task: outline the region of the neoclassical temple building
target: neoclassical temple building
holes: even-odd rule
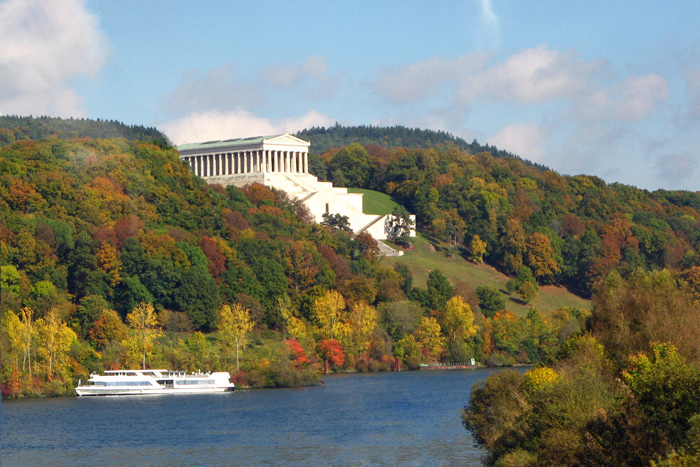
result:
[[[329,182],[321,182],[313,175],[309,173],[308,155],[310,143],[287,133],[279,135],[231,139],[179,145],[180,159],[190,167],[193,172],[209,183],[241,187],[252,183],[256,183],[282,190],[302,201],[307,206],[317,222],[321,222],[324,213],[340,214],[348,217],[351,227],[355,233],[368,232],[377,240],[387,239],[391,215],[372,215],[363,213],[363,195],[359,193],[348,193],[347,188],[335,187]],[[411,236],[415,236],[415,231],[411,230]]]

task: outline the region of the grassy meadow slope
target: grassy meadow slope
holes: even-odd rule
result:
[[[571,293],[564,287],[551,285],[541,286],[538,297],[529,304],[525,304],[517,298],[517,294],[507,295],[505,284],[510,278],[487,264],[473,264],[457,254],[453,257],[447,257],[439,245],[435,246],[428,239],[419,235],[414,241],[415,249],[408,251],[401,257],[387,257],[382,259],[385,264],[393,266],[398,263],[406,264],[414,276],[414,286],[425,287],[429,273],[435,269],[439,269],[456,287],[464,283],[473,290],[480,286],[488,286],[498,289],[503,295],[508,310],[513,312],[520,317],[526,316],[529,309],[533,307],[544,313],[557,310],[565,307],[590,309],[590,301]]]
[[[392,213],[394,208],[398,204],[390,195],[373,190],[358,188],[348,188],[348,192],[353,193],[363,193],[363,212],[367,214],[383,215]]]

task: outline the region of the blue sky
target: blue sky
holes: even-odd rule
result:
[[[155,1],[0,0],[0,114],[41,115],[111,119],[160,128],[176,143],[296,131],[310,126],[347,125],[397,125],[444,130],[466,139],[492,144],[565,174],[587,174],[644,188],[700,191],[700,1],[528,1],[516,0],[300,2]]]

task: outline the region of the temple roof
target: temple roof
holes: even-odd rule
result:
[[[244,147],[258,145],[265,143],[299,144],[309,146],[308,142],[300,139],[288,133],[265,136],[258,136],[243,138],[236,138],[224,140],[214,140],[205,142],[181,144],[176,148],[180,151],[194,151],[225,147],[227,148],[238,147]]]

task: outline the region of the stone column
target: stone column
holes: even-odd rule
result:
[[[303,156],[303,173],[308,173],[308,153],[304,153]]]

